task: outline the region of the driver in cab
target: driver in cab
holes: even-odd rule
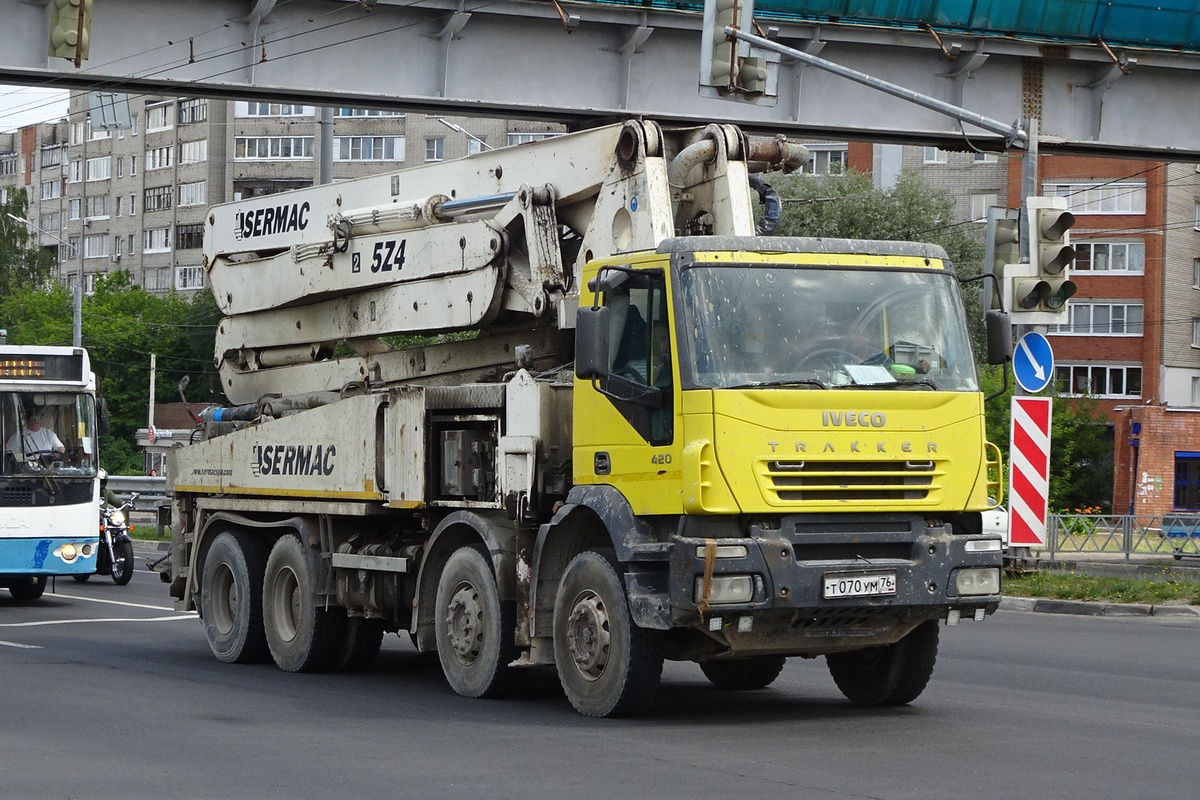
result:
[[[14,433],[7,442],[6,449],[14,453],[65,453],[65,447],[58,437],[50,428],[43,426],[43,411],[35,408],[28,416],[25,429],[22,433]]]

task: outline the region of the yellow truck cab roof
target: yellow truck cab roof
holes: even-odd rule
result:
[[[939,270],[952,269],[946,251],[937,244],[901,241],[863,240],[816,237],[780,237],[688,236],[665,239],[657,249],[657,253],[679,256],[706,263],[738,263],[768,261],[811,263],[849,263],[846,257],[852,257],[856,266],[923,268]]]

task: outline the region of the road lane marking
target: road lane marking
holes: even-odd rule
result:
[[[166,607],[160,606],[97,598],[85,596],[74,596],[67,594],[56,593],[52,596],[68,599],[116,605],[160,611],[174,611],[174,607]]]
[[[151,618],[105,618],[48,620],[17,623],[0,623],[0,628],[21,628],[80,623],[115,622],[151,622],[181,620],[198,618],[198,614],[190,612],[186,614],[174,616]]]
[[[35,645],[31,645],[12,642],[0,640],[0,646],[11,647],[21,649],[44,649],[43,647]]]

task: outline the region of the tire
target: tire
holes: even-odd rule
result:
[[[662,638],[660,632],[642,629],[634,624],[628,608],[620,566],[611,550],[581,552],[569,563],[556,594],[553,622],[554,655],[560,682],[569,701],[580,714],[595,717],[619,717],[639,714],[650,705],[660,682],[663,664]]]
[[[760,689],[767,687],[779,677],[786,663],[786,658],[782,656],[760,656],[731,660],[716,660],[699,663],[701,671],[716,688],[723,690],[738,691]]]
[[[41,575],[15,579],[8,587],[14,601],[29,602],[39,599],[44,593],[47,583],[47,576]]]
[[[825,656],[829,670],[840,691],[853,703],[864,706],[893,706],[906,704],[916,699],[924,690],[932,674],[936,660],[939,634],[939,623],[935,619],[923,623],[898,642],[892,645]]]
[[[135,557],[132,542],[126,541],[116,542],[116,559],[109,569],[113,581],[116,585],[123,586],[128,584],[132,578],[135,568]]]
[[[203,564],[200,597],[200,608],[210,649],[218,660],[227,663],[259,663],[267,660],[269,653],[264,633],[262,615],[262,586],[267,554],[266,545],[253,536],[239,532],[223,532],[214,539],[208,550]]]
[[[322,609],[317,590],[319,579],[319,556],[316,551],[305,546],[297,536],[289,534],[280,537],[272,548],[266,564],[262,595],[263,625],[269,650],[277,666],[286,672],[321,672],[333,668],[338,656],[344,631],[345,611],[341,607]]]
[[[91,577],[91,573],[85,573],[83,574],[73,574],[72,577],[73,580],[79,583],[84,583],[88,581]]]
[[[524,677],[522,670],[507,666],[519,656],[514,642],[515,624],[514,604],[500,601],[491,565],[483,553],[471,546],[465,546],[451,554],[439,578],[434,609],[435,635],[439,660],[448,683],[458,695],[473,698],[496,698],[510,695]]]
[[[334,664],[334,669],[341,672],[355,672],[363,670],[370,666],[380,650],[384,634],[383,619],[368,619],[361,617],[350,617],[345,620],[343,636],[340,649]]]

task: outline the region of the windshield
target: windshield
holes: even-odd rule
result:
[[[88,394],[44,392],[0,392],[0,431],[5,447],[1,476],[24,476],[50,473],[64,475],[96,475],[97,445],[94,399]]]
[[[784,384],[804,388],[864,387],[958,391],[978,391],[978,383],[956,279],[949,273],[929,271],[738,265],[714,267],[693,265],[681,274],[682,326],[687,352],[681,360],[686,382],[700,387],[719,388]]]

